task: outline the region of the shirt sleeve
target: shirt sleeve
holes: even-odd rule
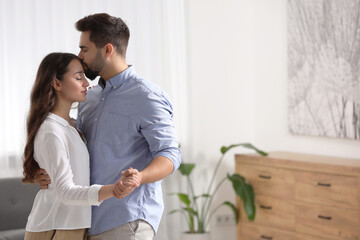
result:
[[[162,156],[167,158],[172,161],[174,167],[173,171],[177,170],[180,165],[181,161],[181,152],[178,146],[178,142],[176,136],[173,120],[173,110],[172,106],[170,102],[165,96],[158,94],[154,93],[150,93],[145,100],[143,107],[143,113],[140,122],[140,126],[141,132],[147,141],[149,145],[151,151],[154,158],[158,156]]]
[[[81,186],[77,185],[73,182],[73,175],[68,156],[65,146],[55,134],[51,133],[47,133],[44,138],[44,141],[38,144],[37,159],[36,159],[42,167],[46,170],[50,177],[51,181],[51,185],[53,185],[60,199],[64,204],[71,205],[78,205],[85,206],[94,205],[98,206],[102,203],[98,201],[98,194],[102,185]]]

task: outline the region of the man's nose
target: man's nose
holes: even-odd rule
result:
[[[81,52],[81,50],[78,54],[78,57],[81,62],[83,61],[83,56]]]

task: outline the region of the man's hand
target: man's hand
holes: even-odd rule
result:
[[[141,174],[135,169],[130,168],[122,172],[122,177],[115,183],[114,196],[119,199],[125,197],[131,193],[136,187],[140,186],[141,182]]]
[[[45,170],[46,169],[41,169],[37,170],[35,178],[35,183],[37,183],[40,187],[42,189],[48,189],[48,186],[51,182],[51,180],[49,176]]]

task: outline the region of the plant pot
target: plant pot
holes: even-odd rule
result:
[[[210,240],[211,238],[211,234],[208,232],[204,233],[182,233],[182,237],[181,240]]]

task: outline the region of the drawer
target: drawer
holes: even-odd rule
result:
[[[256,224],[265,226],[274,227],[281,229],[295,231],[295,206],[292,202],[280,199],[277,199],[265,196],[256,195],[255,199],[256,203],[256,214],[255,219],[253,223]],[[243,208],[241,208],[241,221],[249,223],[245,214]]]
[[[295,173],[295,199],[298,200],[311,203],[316,203],[327,206],[346,208],[353,208],[358,209],[358,179],[355,177],[346,176],[331,174],[308,172],[302,172],[300,171]]]
[[[265,227],[253,224],[239,224],[237,228],[237,232],[238,240],[341,240],[337,238],[321,238],[314,236],[287,231],[285,231],[273,228]]]
[[[272,168],[270,167],[260,167],[252,165],[247,165],[245,164],[240,166],[238,165],[236,169],[236,172],[245,177],[248,182],[252,185],[256,196],[258,195],[262,195],[279,198],[288,199],[294,199],[294,194],[295,178],[293,172],[288,170]]]
[[[359,240],[359,218],[359,214],[357,210],[349,209],[343,209],[313,205],[305,203],[296,203],[296,212],[295,210],[296,218],[296,232],[303,233],[325,237],[325,236],[336,237],[351,240],[349,239]]]
[[[294,232],[290,232],[282,231],[277,229],[264,227],[253,224],[240,224],[237,228],[237,236],[239,236],[238,240],[302,240],[296,238],[296,234]]]

